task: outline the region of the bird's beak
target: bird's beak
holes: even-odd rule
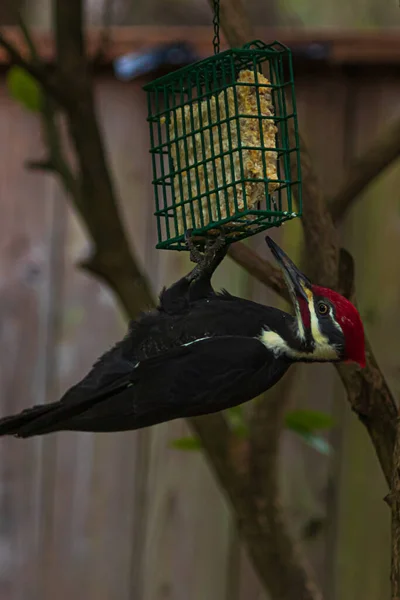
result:
[[[311,283],[305,275],[301,273],[292,261],[274,241],[268,236],[266,236],[266,242],[275,258],[278,262],[283,272],[283,274],[291,296],[296,303],[299,297],[304,299],[308,305],[312,297],[312,288]]]

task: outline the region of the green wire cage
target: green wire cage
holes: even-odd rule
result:
[[[268,45],[256,40],[238,49],[228,50],[160,78],[146,86],[150,132],[153,179],[156,208],[158,248],[182,250],[187,249],[184,236],[186,230],[191,229],[199,242],[223,230],[229,241],[238,241],[300,215],[302,210],[298,130],[291,53],[288,48],[278,42]],[[293,195],[296,186],[296,205]]]

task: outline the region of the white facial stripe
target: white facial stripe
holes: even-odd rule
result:
[[[268,330],[264,330],[259,337],[260,340],[266,347],[277,355],[284,354],[289,357],[300,360],[304,358],[311,360],[336,360],[340,357],[337,348],[329,343],[327,336],[322,333],[319,320],[315,310],[313,295],[311,290],[303,286],[304,291],[307,297],[309,313],[310,313],[310,325],[311,333],[315,346],[313,352],[306,352],[298,351],[290,347],[287,343],[278,333]],[[296,318],[298,326],[298,337],[303,340],[305,336],[304,325],[301,316],[299,305],[296,298],[295,302]],[[334,325],[343,334],[341,327],[334,317],[333,308],[329,305],[329,314]]]
[[[313,352],[304,352],[293,349],[287,343],[278,333],[268,330],[263,330],[258,339],[262,342],[267,349],[271,351],[277,356],[284,354],[284,355],[295,360],[302,360],[302,359],[327,361],[339,359],[335,348],[326,343],[322,344],[316,345]]]
[[[321,332],[318,318],[316,314],[313,300],[311,297],[311,301],[309,298],[308,304],[310,313],[311,322],[310,324],[312,337],[314,340],[316,347],[324,345],[328,343],[327,337]]]
[[[284,354],[289,357],[299,360],[306,358],[310,360],[335,360],[340,358],[336,348],[330,344],[328,338],[322,333],[317,315],[315,309],[312,294],[307,294],[308,300],[308,306],[310,313],[310,322],[311,332],[315,345],[313,352],[304,352],[293,349],[287,343],[278,333],[268,330],[263,330],[259,338],[264,345],[276,355]],[[301,322],[302,328],[299,327],[299,335],[304,337],[304,327],[301,318],[301,316],[297,315],[298,322]],[[336,327],[341,331],[341,329],[334,317],[332,307],[330,307],[330,315],[332,320]]]
[[[315,344],[315,349],[312,355],[326,360],[337,359],[339,355],[335,347],[330,344],[328,338],[321,332],[320,325],[315,309],[314,303],[311,297],[309,300],[309,307],[311,319],[311,331]],[[334,319],[332,307],[330,307],[330,315],[333,323],[337,323]]]
[[[258,339],[260,340],[267,349],[272,351],[276,356],[283,354],[289,356],[293,356],[293,352],[284,339],[277,333],[273,331],[264,329],[261,333]]]
[[[340,325],[336,320],[334,316],[333,309],[334,308],[330,307],[329,311],[331,318],[332,321],[335,327],[343,334],[343,333],[342,329]]]

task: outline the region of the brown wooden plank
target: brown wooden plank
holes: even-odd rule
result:
[[[146,465],[138,461],[139,446],[150,435],[146,432],[116,434],[78,435],[74,453],[69,447],[71,434],[63,434],[64,459],[69,463],[72,487],[70,503],[66,510],[72,520],[68,526],[76,535],[70,534],[68,552],[70,569],[68,573],[60,556],[56,562],[64,567],[66,596],[80,595],[85,588],[86,597],[98,600],[115,595],[122,599],[130,598],[137,586],[137,581],[132,579],[132,567],[136,561],[132,554],[138,544],[141,552],[144,544],[142,526],[145,516],[145,507],[137,505],[138,490],[147,480]],[[69,280],[65,283],[66,295],[66,324],[67,346],[74,360],[74,366],[68,378],[69,385],[86,371],[94,359],[125,333],[127,324],[118,312],[114,298],[106,288],[85,274],[77,272],[73,263],[88,250],[83,231],[73,218],[71,225],[69,252],[66,258]],[[144,242],[141,209],[146,203],[142,196],[141,185],[135,176],[141,173],[140,168],[135,169],[135,145],[132,154],[132,139],[139,139],[141,129],[135,118],[134,99],[129,95],[127,87],[110,85],[102,80],[98,86],[99,111],[104,125],[106,143],[117,178],[117,187],[121,194],[122,209],[133,201],[137,234],[141,236],[138,248],[143,249]],[[69,312],[78,317],[71,334],[68,316]],[[143,154],[139,144],[136,148],[139,163]],[[145,168],[141,179],[147,177]]]
[[[149,460],[136,465],[143,489],[143,503],[136,508],[135,522],[142,524],[140,537],[134,532],[132,538],[132,595],[150,600],[162,598],[220,598],[225,589],[227,545],[229,541],[229,513],[207,468],[199,457],[183,454],[169,448],[170,441],[187,430],[183,422],[176,422],[141,431],[144,455],[149,441]],[[103,115],[109,154],[118,185],[122,208],[135,252],[146,271],[156,292],[182,275],[188,264],[187,254],[155,251],[156,236],[150,166],[147,153],[148,135],[146,124],[146,99],[139,83],[120,84],[106,77],[101,79],[98,86],[100,111]],[[225,270],[225,277],[233,274],[237,267],[229,262]]]
[[[150,162],[146,153],[142,150],[147,147],[148,138],[145,109],[145,96],[137,82],[126,85],[117,83],[110,77],[99,78],[97,89],[97,96],[104,126],[105,138],[112,169],[115,177],[115,183],[126,227],[131,239],[132,250],[152,283],[158,273],[154,269],[155,241],[149,233],[154,221],[153,214]],[[131,493],[129,514],[131,518],[130,533],[126,540],[129,545],[129,566],[128,589],[132,597],[141,597],[143,593],[143,567],[145,539],[147,528],[147,499],[150,492],[148,484],[148,458],[151,440],[151,431],[147,429],[130,434],[131,443],[135,444],[134,482]]]
[[[114,591],[121,599],[128,598],[131,542],[130,538],[132,513],[131,506],[133,496],[135,457],[135,440],[128,434],[105,435],[62,433],[56,435],[57,445],[53,495],[54,499],[51,552],[53,564],[51,581],[47,590],[48,597],[58,596],[66,599],[84,593],[87,598],[108,598]],[[85,233],[69,210],[66,245],[62,324],[57,350],[58,358],[58,395],[81,378],[100,355],[125,333],[125,326],[116,309],[115,300],[104,286],[92,278],[77,270],[75,264],[88,250]],[[65,201],[60,195],[57,201]]]
[[[327,53],[326,62],[332,65],[346,64],[395,65],[400,62],[400,36],[396,31],[384,30],[332,30],[305,28],[301,29],[286,27],[279,28],[256,28],[256,38],[268,41],[278,40],[295,50],[302,49],[313,44],[323,45]],[[117,57],[126,53],[140,51],[162,43],[185,40],[190,42],[202,58],[212,54],[212,32],[209,26],[156,26],[139,25],[127,27],[110,27],[110,41],[104,53],[103,64],[110,64]],[[54,47],[51,34],[35,30],[34,38],[42,57],[47,61],[54,61]],[[1,28],[4,34],[22,53],[26,54],[26,49],[18,29],[14,26]],[[101,37],[101,29],[91,28],[87,35],[88,53],[93,56],[97,52]],[[0,48],[0,64],[6,64],[8,60],[7,54]],[[221,49],[227,49],[226,43],[222,40]]]
[[[53,206],[51,200],[51,184],[40,175],[27,172],[23,166],[24,159],[35,156],[40,144],[39,128],[35,117],[22,110],[9,99],[2,81],[0,89],[0,128],[2,135],[0,166],[0,203],[1,207],[0,230],[0,370],[1,416],[47,401],[48,382],[47,347],[51,326],[49,311],[52,303],[51,256],[53,228]],[[0,443],[2,524],[0,547],[0,596],[14,600],[35,595],[39,591],[41,539],[41,461],[42,439],[22,441],[3,437]]]
[[[390,542],[390,513],[383,499],[387,491],[376,457],[363,427],[344,402],[340,392],[337,411],[342,412],[341,443],[337,460],[337,485],[340,493],[337,499],[334,542],[333,546],[334,568],[332,575],[332,598],[346,600],[356,597],[372,600],[389,596]],[[400,170],[397,162],[376,180],[354,205],[344,229],[346,243],[356,260],[356,286],[361,315],[381,367],[390,380],[391,389],[399,389],[399,374],[397,357],[398,339],[396,327],[400,289],[397,275],[398,264],[393,251],[400,243],[398,223],[398,190],[400,182]],[[398,113],[399,82],[384,76],[374,82],[366,74],[353,78],[352,102],[349,106],[349,125],[347,133],[350,156],[357,156],[371,142],[381,126]],[[362,556],[362,568],[355,556]]]
[[[175,450],[170,447],[171,441],[189,433],[186,426],[181,420],[168,424],[160,425],[153,429],[152,449],[149,476],[151,493],[149,497],[148,524],[145,552],[144,575],[145,586],[143,600],[160,600],[164,599],[179,600],[208,598],[218,600],[225,597],[227,561],[230,539],[230,515],[222,495],[204,459],[200,454]]]

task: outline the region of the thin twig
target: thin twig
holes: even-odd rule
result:
[[[4,48],[7,52],[12,63],[22,67],[40,82],[44,85],[45,76],[44,73],[45,73],[43,69],[39,69],[28,61],[23,57],[12,43],[7,40],[0,31],[0,46]]]
[[[375,138],[370,146],[350,167],[338,192],[335,194],[330,203],[330,211],[335,223],[340,223],[345,217],[348,211],[359,196],[372,181],[386,168],[396,159],[400,156],[400,119],[396,119],[385,127],[381,133]]]
[[[62,183],[66,192],[70,194],[74,199],[76,208],[79,210],[82,204],[81,201],[82,197],[80,184],[77,176],[74,175],[72,168],[68,162],[63,149],[62,138],[59,126],[57,122],[57,113],[51,98],[46,98],[42,114],[43,129],[50,157],[50,162],[55,172],[59,174]]]
[[[36,67],[39,68],[41,63],[38,51],[32,37],[29,32],[25,22],[19,10],[17,13],[17,19],[18,25],[23,35],[25,41],[30,52],[32,61],[34,62]]]
[[[57,113],[52,99],[47,95],[45,95],[41,114],[42,118],[42,127],[49,154],[49,159],[42,161],[30,162],[30,168],[52,171],[58,173],[66,191],[73,197],[77,206],[79,206],[81,197],[79,184],[64,154],[61,133],[57,121]],[[18,12],[18,23],[23,35],[31,56],[31,62],[35,67],[39,68],[41,63],[38,51],[31,35],[21,14]]]
[[[34,64],[30,61],[25,59],[11,42],[6,39],[4,35],[0,31],[0,47],[3,47],[7,52],[9,56],[11,64],[17,65],[22,68],[34,77],[48,94],[51,95],[54,100],[62,106],[70,105],[69,100],[69,95],[65,93],[65,89],[57,83],[50,73],[43,64]]]

